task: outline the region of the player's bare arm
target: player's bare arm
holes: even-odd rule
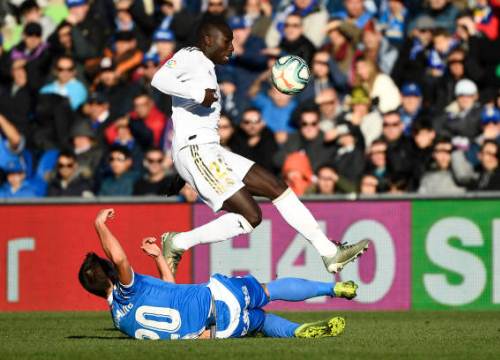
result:
[[[161,279],[166,282],[175,283],[175,278],[169,268],[165,260],[162,255],[161,250],[156,243],[156,238],[152,237],[148,237],[143,239],[142,243],[141,248],[147,255],[154,259],[156,265]]]
[[[115,213],[114,209],[109,208],[107,209],[103,209],[99,211],[94,222],[94,225],[104,251],[109,260],[113,263],[117,271],[120,283],[126,285],[131,283],[133,279],[133,273],[125,252],[124,251],[116,237],[112,233],[105,223],[114,217]]]

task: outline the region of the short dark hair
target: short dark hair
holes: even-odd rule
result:
[[[110,261],[100,257],[93,252],[89,252],[86,256],[80,268],[78,276],[80,284],[82,285],[85,290],[97,296],[105,298],[107,297],[107,292],[110,286],[109,282],[114,283],[118,282],[118,276],[113,264]]]
[[[449,37],[452,35],[450,33],[446,28],[440,27],[438,28],[437,28],[433,31],[433,35],[434,37],[438,36],[442,36]]]
[[[256,112],[260,114],[262,114],[262,112],[259,108],[252,106],[250,106],[244,109],[243,113],[252,112]]]
[[[227,23],[223,18],[217,17],[209,17],[202,21],[197,30],[197,38],[199,42],[205,36],[209,36],[215,31],[219,31],[223,33],[228,35],[232,35],[231,29]]]
[[[69,149],[64,149],[62,150],[61,150],[58,156],[58,158],[64,157],[69,158],[75,160],[76,160],[76,156],[73,150]]]
[[[130,159],[132,156],[131,150],[127,147],[119,144],[113,144],[109,149],[109,154],[110,154],[114,152],[119,152],[125,156],[125,158]]]
[[[72,62],[73,66],[75,66],[75,60],[72,56],[68,55],[62,55],[58,57],[57,57],[54,63],[54,66],[58,67],[57,66],[61,60],[68,60]]]
[[[496,146],[497,150],[497,158],[500,158],[500,145],[495,141],[497,140],[490,139],[486,139],[488,140],[484,140],[483,144],[481,146],[481,151],[489,144]]]
[[[164,153],[163,149],[161,147],[157,146],[153,146],[149,147],[146,151],[145,154],[152,152],[160,152]]]

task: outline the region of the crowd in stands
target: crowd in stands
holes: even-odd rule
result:
[[[2,34],[0,52],[0,198],[75,196],[167,195],[181,187],[170,154],[172,134],[171,99],[151,86],[152,75],[182,47],[195,45],[195,28],[209,18],[224,18],[234,31],[234,52],[228,65],[216,67],[223,103],[219,129],[222,146],[251,159],[285,180],[297,194],[394,193],[449,194],[500,190],[500,45],[499,32],[500,0],[48,0],[9,0],[0,3]],[[287,54],[302,56],[310,66],[312,76],[306,88],[296,96],[283,95],[270,84],[270,69],[277,58]],[[184,185],[179,196],[186,201],[196,201],[196,190]]]

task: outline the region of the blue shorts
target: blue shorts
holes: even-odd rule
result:
[[[242,337],[249,333],[260,330],[264,321],[265,313],[261,308],[266,305],[269,301],[261,285],[253,276],[249,275],[242,277],[228,277],[218,274],[212,276],[208,285],[214,298],[216,306],[216,315],[217,325],[216,338]]]

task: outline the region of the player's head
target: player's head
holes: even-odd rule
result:
[[[234,49],[232,44],[233,34],[228,24],[223,20],[217,18],[213,19],[208,19],[201,23],[198,29],[197,37],[198,41],[198,45],[205,55],[216,64],[223,64],[227,63]]]
[[[92,252],[87,254],[80,268],[78,276],[80,283],[84,288],[84,289],[93,294],[100,297],[107,298],[109,290],[113,283],[118,281],[116,270],[111,262],[98,256],[98,255]]]

